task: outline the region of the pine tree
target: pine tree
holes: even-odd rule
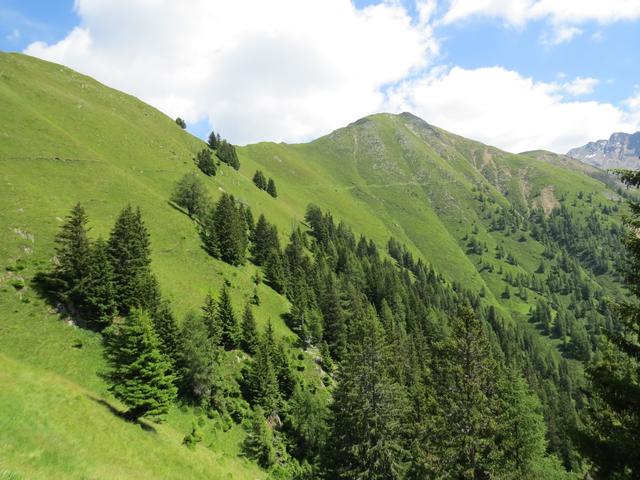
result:
[[[139,208],[135,210],[129,205],[121,211],[112,230],[108,243],[108,251],[114,271],[114,276],[119,310],[121,314],[126,315],[134,307],[144,305],[149,300],[145,294],[148,285],[150,273],[150,242],[148,232],[143,222]]]
[[[258,339],[258,336],[256,323],[250,304],[246,303],[242,319],[242,333],[241,348],[247,353],[253,355],[256,351]]]
[[[78,202],[72,209],[66,220],[55,239],[56,245],[56,256],[58,264],[55,272],[56,276],[66,284],[65,293],[71,292],[71,296],[73,296],[72,290],[77,285],[85,278],[88,272],[91,252],[90,243],[87,234],[87,228],[88,218],[83,206]]]
[[[202,307],[202,319],[207,328],[209,341],[212,345],[217,346],[222,345],[222,326],[219,320],[217,303],[211,292],[209,292]]]
[[[268,194],[274,198],[277,198],[277,192],[275,183],[273,179],[269,177],[266,190]]]
[[[265,266],[265,278],[267,283],[277,292],[281,294],[286,293],[286,287],[287,283],[285,266],[282,254],[277,250],[272,250],[267,259]]]
[[[239,170],[240,166],[240,163],[234,146],[226,141],[227,140],[222,140],[218,145],[217,151],[216,153],[220,160],[234,168],[235,170]]]
[[[197,403],[201,403],[211,397],[215,379],[217,354],[215,345],[210,342],[208,329],[200,316],[193,314],[188,314],[184,321],[181,330],[181,350],[179,360],[182,393]]]
[[[251,252],[253,257],[253,260],[256,265],[262,265],[266,262],[268,257],[272,250],[280,248],[278,239],[277,228],[274,226],[269,224],[263,214],[261,214],[255,227],[252,240]]]
[[[233,265],[240,265],[244,263],[245,259],[245,253],[248,241],[246,227],[246,221],[244,216],[236,206],[233,197],[225,193],[223,193],[216,206],[214,217],[215,246],[218,254],[221,259],[226,262]]]
[[[175,123],[183,129],[186,129],[186,122],[180,117],[178,117],[175,119]]]
[[[327,283],[321,304],[324,321],[323,338],[328,345],[331,356],[334,360],[342,360],[346,347],[346,335],[345,316],[342,308],[339,294],[334,279],[331,277]]]
[[[106,375],[110,391],[129,408],[126,414],[128,418],[135,421],[143,416],[160,418],[166,414],[175,396],[176,391],[170,371],[170,363],[160,352],[158,338],[153,330],[151,319],[147,313],[138,309],[133,309],[123,323],[114,324],[105,331],[105,356],[110,368]]]
[[[258,464],[264,468],[270,468],[276,461],[276,456],[273,444],[273,436],[271,430],[266,421],[263,409],[258,405],[254,411],[251,423],[251,427],[243,444],[243,451],[248,457],[258,462]]]
[[[511,369],[504,375],[499,376],[497,387],[501,406],[498,416],[498,437],[500,441],[495,451],[499,472],[514,479],[527,478],[536,478],[535,471],[544,459],[546,450],[546,442],[545,435],[546,431],[542,409],[539,399],[529,389],[525,381],[519,373]]]
[[[167,300],[159,299],[155,306],[154,310],[151,312],[153,327],[160,341],[160,351],[171,361],[173,365],[177,364],[182,347],[181,344],[180,331],[175,317]]]
[[[218,145],[218,138],[215,133],[216,132],[212,131],[209,136],[208,139],[208,146],[213,150],[217,149]]]
[[[113,268],[110,262],[106,242],[100,238],[92,245],[86,278],[79,287],[81,293],[83,314],[87,317],[90,327],[100,330],[110,325],[113,319],[117,314],[117,307]]]
[[[497,418],[501,410],[497,387],[498,366],[494,359],[482,324],[472,311],[470,306],[460,308],[459,312],[452,320],[452,333],[448,343],[442,346],[435,365],[433,382],[438,391],[437,400],[431,419],[431,424],[425,434],[423,445],[426,452],[431,455],[431,476],[447,474],[454,478],[483,478],[484,472],[495,472],[499,467],[500,453],[496,444],[499,432]]]
[[[199,169],[206,175],[211,176],[215,176],[217,172],[216,166],[210,150],[206,148],[197,153],[196,159],[196,163]]]
[[[223,286],[217,305],[217,313],[218,323],[220,324],[222,333],[221,338],[222,345],[228,349],[237,348],[240,337],[238,322],[233,309],[229,292],[226,286]]]
[[[282,398],[288,400],[292,395],[297,384],[297,382],[288,357],[284,343],[281,341],[276,342],[271,350],[271,357],[274,369],[275,369],[279,392]],[[271,327],[271,323],[269,321],[269,327]]]
[[[200,218],[205,213],[206,209],[210,202],[206,189],[204,185],[195,173],[191,172],[186,174],[178,181],[172,194],[171,201],[186,209],[190,217]]]
[[[404,390],[389,375],[386,368],[387,361],[382,329],[374,314],[369,311],[362,318],[354,319],[354,339],[339,372],[338,385],[334,393],[334,400],[331,410],[331,431],[325,463],[330,478],[384,480],[404,478],[407,453],[403,438],[403,423],[408,407]]]
[[[280,399],[278,380],[272,357],[272,350],[268,339],[268,335],[263,335],[259,339],[256,352],[249,366],[244,372],[244,383],[250,400],[253,405],[259,405],[269,414],[277,411]]]
[[[253,177],[253,182],[258,188],[262,190],[266,190],[267,186],[267,181],[262,171],[258,170],[257,169]]]

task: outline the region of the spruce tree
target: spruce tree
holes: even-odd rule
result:
[[[405,478],[407,453],[402,426],[409,408],[404,389],[389,376],[387,369],[387,351],[381,327],[372,310],[368,309],[353,320],[353,341],[340,369],[331,412],[331,430],[325,463],[330,478],[384,480]]]
[[[223,286],[220,295],[217,306],[217,314],[218,322],[221,327],[221,342],[224,347],[228,349],[232,349],[237,347],[240,339],[240,333],[237,319],[233,309],[229,292],[226,286]]]
[[[262,171],[258,170],[257,169],[253,177],[253,182],[258,188],[262,190],[266,190],[267,186],[267,181]]]
[[[265,280],[275,291],[281,294],[285,294],[287,285],[286,272],[283,257],[279,251],[274,249],[268,256],[265,266]]]
[[[236,206],[233,197],[225,193],[223,193],[216,206],[214,218],[214,230],[216,238],[215,242],[218,254],[221,260],[233,265],[240,265],[244,263],[245,259],[245,253],[248,241],[247,235],[246,220],[244,216]]]
[[[206,175],[211,176],[215,176],[217,171],[215,163],[209,149],[205,148],[199,152],[196,157],[196,162],[199,169]]]
[[[217,354],[215,345],[210,342],[208,329],[202,318],[194,314],[189,314],[185,319],[181,328],[181,350],[179,358],[179,363],[181,382],[181,389],[183,394],[197,403],[201,403],[211,397],[215,379]]]
[[[160,341],[160,351],[175,365],[178,361],[181,350],[181,344],[180,331],[175,317],[167,300],[160,299],[156,305],[153,311],[151,311],[153,327]]]
[[[256,265],[262,265],[266,262],[268,257],[272,250],[277,249],[279,250],[279,241],[276,227],[268,223],[264,215],[261,214],[255,227],[253,234],[251,250],[253,261]]]
[[[212,345],[217,346],[222,345],[222,327],[218,315],[218,308],[217,303],[211,292],[209,292],[202,307],[202,318],[203,322],[207,328],[209,341]]]
[[[135,210],[129,205],[123,209],[117,218],[108,241],[108,251],[114,271],[114,279],[119,310],[121,314],[126,315],[134,307],[144,305],[148,300],[144,295],[149,291],[147,287],[149,281],[147,277],[151,275],[150,268],[150,242],[148,232],[142,220],[140,209]]]
[[[105,356],[110,368],[105,376],[109,384],[109,390],[129,408],[125,416],[134,421],[143,416],[154,417],[159,419],[165,415],[175,397],[176,391],[170,371],[170,363],[160,351],[158,338],[154,331],[150,317],[146,312],[134,308],[122,323],[114,324],[105,331]]]
[[[113,268],[110,262],[106,242],[100,237],[92,247],[86,276],[79,288],[82,298],[83,313],[86,317],[90,326],[95,329],[100,330],[110,325],[113,319],[118,313],[117,307]]]
[[[247,353],[251,355],[255,354],[258,340],[258,336],[256,322],[250,304],[246,303],[242,319],[242,333],[241,348]]]
[[[345,316],[341,305],[341,301],[335,281],[332,275],[327,282],[326,288],[321,302],[321,306],[324,320],[323,337],[329,348],[333,360],[340,360],[343,358],[346,347],[346,333]]]
[[[61,227],[59,232],[55,239],[56,245],[56,256],[58,264],[55,271],[56,277],[63,281],[65,285],[65,293],[70,293],[73,297],[73,288],[81,282],[88,273],[91,253],[90,242],[87,235],[87,228],[88,218],[83,206],[78,202],[72,209],[65,222]]]
[[[220,160],[234,168],[235,170],[239,170],[240,166],[240,163],[234,146],[226,141],[227,140],[222,140],[218,145],[216,153]]]
[[[217,149],[218,145],[218,138],[214,131],[212,131],[209,135],[207,145],[213,150]]]
[[[267,335],[262,335],[259,339],[256,352],[248,367],[244,373],[244,383],[250,400],[253,405],[258,405],[262,408],[269,414],[277,411],[280,401],[280,397],[278,381],[276,370],[273,364],[272,355],[272,350]]]
[[[256,461],[262,468],[269,468],[275,463],[277,458],[273,444],[273,436],[271,430],[266,421],[264,411],[259,405],[254,410],[249,432],[243,444],[243,450],[246,456]]]
[[[266,190],[268,194],[274,198],[277,198],[277,192],[275,183],[273,179],[269,178]]]
[[[499,434],[498,415],[501,410],[497,387],[499,368],[494,358],[482,323],[468,305],[460,308],[458,313],[452,320],[451,339],[441,347],[435,368],[433,381],[438,393],[430,425],[423,440],[425,451],[432,456],[431,475],[436,476],[446,474],[456,478],[480,478],[487,472],[494,472],[500,467],[497,463],[500,453],[496,444]]]

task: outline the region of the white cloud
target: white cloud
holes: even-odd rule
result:
[[[552,31],[551,33],[547,33],[543,34],[542,38],[542,42],[548,45],[556,45],[567,42],[571,40],[582,33],[581,29],[577,27],[569,25],[557,25]]]
[[[597,79],[588,77],[576,77],[573,81],[567,82],[562,85],[562,90],[569,94],[573,96],[578,96],[587,95],[592,93],[599,82]]]
[[[191,0],[188,6],[172,0],[76,0],[76,9],[82,23],[64,39],[52,46],[38,41],[27,48],[26,53],[68,65],[109,85],[140,97],[173,117],[180,115],[191,123],[207,118],[216,129],[236,143],[270,140],[296,141],[309,139],[360,116],[380,110],[384,103],[384,87],[428,65],[438,48],[428,23],[436,4],[428,0],[421,2],[421,21],[413,22],[401,3],[391,1],[357,10],[349,0],[282,0],[275,2],[240,0]]]
[[[449,7],[443,18],[443,23],[454,23],[473,17],[486,17],[499,18],[508,24],[514,26],[521,26],[530,21],[539,20],[546,20],[550,22],[552,27],[552,32],[543,36],[543,43],[556,44],[568,41],[583,32],[576,26],[588,22],[596,22],[600,24],[608,24],[620,21],[630,21],[640,19],[640,1],[636,0],[449,0]]]
[[[416,79],[405,81],[390,93],[390,108],[396,111],[407,110],[420,116],[429,122],[456,133],[514,152],[543,148],[557,152],[564,152],[571,148],[599,138],[607,138],[614,131],[636,131],[640,126],[640,108],[634,113],[632,105],[640,106],[640,96],[635,100],[629,99],[625,109],[610,104],[591,101],[572,101],[565,96],[586,94],[598,83],[593,79],[578,78],[564,84],[537,82],[516,72],[497,67],[470,70],[454,67]]]

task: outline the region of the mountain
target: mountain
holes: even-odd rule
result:
[[[199,309],[206,295],[227,286],[237,313],[252,300],[254,289],[261,301],[253,308],[259,330],[271,325],[276,338],[283,341],[298,379],[326,403],[334,382],[322,368],[318,348],[300,349],[299,332],[290,322],[295,302],[292,292],[282,295],[259,279],[265,270],[249,261],[237,267],[212,257],[202,248],[197,224],[169,200],[175,185],[187,172],[197,174],[212,200],[230,192],[239,204],[276,226],[283,246],[298,227],[306,234],[306,254],[346,284],[351,274],[376,309],[366,262],[338,242],[338,235],[371,240],[389,272],[378,293],[382,299],[392,280],[417,281],[424,272],[415,264],[428,265],[433,290],[409,294],[403,290],[383,302],[393,307],[402,331],[439,325],[444,333],[458,302],[472,300],[477,314],[491,326],[491,343],[520,370],[543,405],[550,448],[566,468],[580,469],[582,463],[567,433],[580,405],[586,404],[582,363],[593,355],[601,326],[616,323],[605,300],[619,296],[621,289],[615,267],[621,257],[619,208],[620,193],[595,170],[566,157],[540,151],[514,154],[447,132],[409,113],[371,115],[306,144],[263,143],[237,148],[240,171],[221,163],[215,177],[200,175],[193,159],[206,145],[154,108],[69,69],[22,55],[1,53],[0,58],[0,203],[0,258],[4,264],[0,284],[0,411],[10,413],[0,419],[1,467],[24,478],[266,478],[267,472],[240,454],[248,421],[239,408],[223,427],[217,413],[176,405],[154,435],[111,414],[124,407],[110,395],[101,373],[105,367],[100,334],[78,327],[37,291],[32,281],[38,273],[52,268],[55,236],[72,206],[80,201],[88,212],[91,238],[107,237],[117,215],[127,204],[139,206],[151,237],[151,265],[162,292],[179,320]],[[239,397],[246,355],[233,350],[225,352],[219,367],[234,403]],[[327,231],[336,236],[322,254],[312,247],[316,233],[305,213],[311,203],[336,220]],[[204,441],[193,453],[180,443],[197,419],[203,423]],[[257,169],[276,182],[279,195],[274,199],[251,182]],[[418,295],[426,295],[429,304],[416,306]]]
[[[599,140],[594,142],[590,142],[583,146],[570,149],[567,155],[587,163],[603,169],[613,169],[617,168],[636,169],[640,168],[640,132],[630,134],[618,132],[612,134],[608,140]]]

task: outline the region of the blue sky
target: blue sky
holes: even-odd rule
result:
[[[321,112],[323,106],[310,98],[297,98],[293,103],[279,101],[291,122],[272,118],[279,110],[246,106],[253,117],[244,118],[208,91],[214,88],[220,92],[238,82],[221,82],[214,68],[196,86],[173,83],[150,84],[134,75],[109,76],[108,70],[134,68],[131,64],[100,67],[90,49],[98,46],[106,48],[118,44],[118,25],[105,24],[103,18],[133,17],[145,9],[116,0],[107,8],[100,1],[82,0],[79,11],[74,11],[74,1],[0,0],[0,49],[7,51],[24,51],[71,66],[108,84],[137,95],[169,114],[182,111],[194,133],[204,137],[214,125],[228,132],[233,141],[246,142],[268,139],[293,141],[306,140],[339,126],[349,118],[381,109],[392,111],[410,109],[437,121],[446,128],[509,149],[528,148],[528,140],[499,121],[497,115],[522,115],[506,103],[499,106],[500,92],[482,92],[491,85],[504,85],[505,90],[513,87],[508,103],[523,97],[522,110],[547,101],[550,115],[566,116],[564,123],[585,121],[585,128],[547,133],[538,125],[544,121],[545,110],[532,108],[535,121],[522,127],[535,130],[532,136],[542,147],[560,150],[594,135],[603,136],[619,128],[634,129],[640,118],[633,98],[640,98],[637,70],[640,65],[640,9],[631,8],[626,17],[612,19],[604,7],[582,16],[579,5],[571,18],[549,8],[543,13],[534,13],[536,0],[513,0],[526,6],[515,16],[497,0],[488,0],[496,6],[475,12],[472,0],[431,1],[423,0],[390,3],[380,10],[380,23],[361,13],[376,7],[378,1],[358,0],[353,3],[360,10],[354,15],[336,6],[335,15],[345,15],[345,21],[389,26],[394,38],[406,31],[408,37],[398,41],[398,49],[422,48],[421,53],[396,61],[392,53],[387,57],[392,73],[387,75],[367,63],[374,73],[366,78],[343,76],[343,65],[329,65],[327,70],[336,67],[336,74],[327,77],[325,90],[314,96],[331,95],[341,85],[362,82],[362,98],[353,101],[353,107],[339,110],[332,125],[331,111]],[[470,106],[475,100],[456,96],[453,87],[465,89],[465,82],[493,101]],[[277,103],[277,93],[254,86],[252,104]],[[188,63],[177,57],[186,71],[199,71],[202,55],[212,55],[210,63],[221,64],[213,52],[207,51]],[[315,89],[319,80],[302,76],[291,95]],[[418,12],[421,4],[436,6],[429,18],[421,23]],[[277,43],[272,55],[285,57],[290,46]],[[270,70],[256,73],[286,83],[291,82]],[[164,54],[142,44],[140,53],[152,57]],[[77,26],[85,29],[84,37],[65,40]],[[250,57],[241,71],[241,82],[251,74]],[[573,33],[563,41],[553,41],[562,28]],[[400,12],[412,18],[404,25],[393,16]],[[72,47],[61,53],[56,44],[67,40]],[[481,118],[484,111],[497,104],[493,117]],[[308,40],[323,50],[326,40],[314,38]],[[237,43],[241,44],[247,33],[239,26]],[[596,115],[604,118],[596,125],[588,118]],[[586,79],[584,89],[576,90],[579,79]],[[319,111],[316,119],[309,111],[315,108]],[[34,42],[42,42],[39,48],[28,47]],[[474,123],[468,120],[469,114],[478,117]],[[322,1],[309,8],[322,9]],[[336,105],[344,105],[344,99],[336,99]],[[461,102],[470,107],[462,113]],[[255,52],[255,45],[248,45],[247,50]],[[271,122],[272,129],[260,127]],[[350,90],[344,98],[354,97]],[[167,62],[175,61],[167,53]],[[246,134],[247,127],[256,133]]]

